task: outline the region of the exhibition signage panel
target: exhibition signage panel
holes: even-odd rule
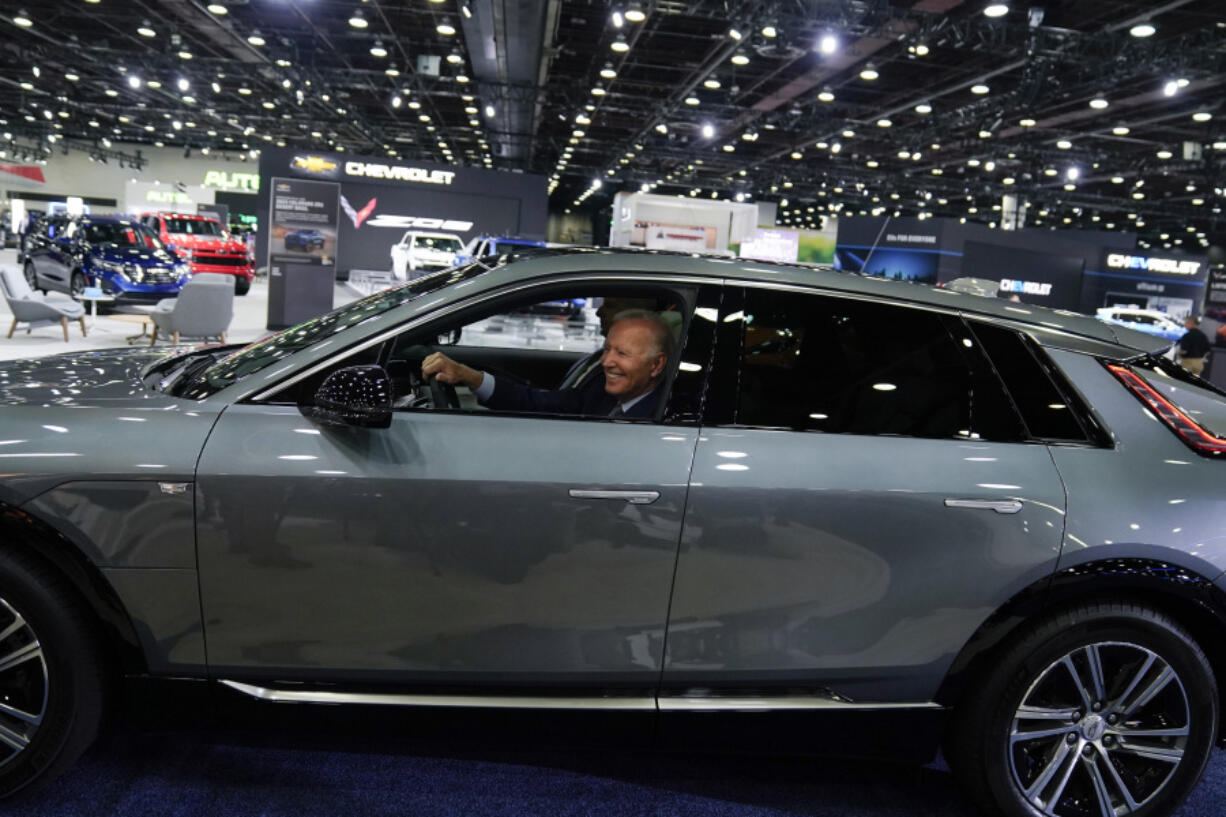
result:
[[[1064,255],[968,240],[964,245],[962,276],[991,280],[998,283],[1000,296],[1026,303],[1070,310],[1078,310],[1083,280],[1084,258],[1078,255]]]
[[[335,277],[339,205],[339,187],[336,183],[298,179],[273,178],[271,184],[268,264],[269,284],[268,329],[277,329],[287,327],[332,310]]]
[[[941,280],[944,266],[960,269],[961,252],[943,249],[945,225],[940,219],[861,217],[839,218],[835,262],[836,268],[889,279],[934,284]]]
[[[261,152],[260,176],[328,182],[339,185],[336,266],[343,272],[355,269],[387,271],[391,268],[391,249],[408,231],[448,232],[465,241],[479,234],[545,239],[547,220],[547,180],[543,176],[446,165],[387,157],[356,156],[340,153],[318,153],[285,149],[266,149]],[[277,246],[276,230],[265,233],[263,226],[267,214],[261,212],[261,243],[266,240]]]
[[[1203,305],[1208,277],[1207,257],[1170,253],[1152,254],[1116,249],[1103,249],[1096,269],[1087,269],[1083,283],[1080,311],[1092,314],[1098,307],[1118,305],[1130,305],[1166,312],[1178,320],[1191,313],[1199,313]]]
[[[798,260],[799,246],[799,232],[791,230],[779,230],[759,228],[753,235],[741,243],[739,253],[741,258],[792,264]]]

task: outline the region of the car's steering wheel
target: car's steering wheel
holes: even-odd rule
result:
[[[436,376],[424,381],[420,376],[420,364],[426,357],[438,350],[434,347],[423,345],[415,345],[403,350],[404,359],[416,363],[417,372],[411,376],[411,385],[416,396],[414,406],[453,410],[461,407],[455,385],[440,382]]]
[[[430,398],[430,407],[434,409],[460,409],[460,404],[455,385],[444,383],[435,376],[427,381]]]

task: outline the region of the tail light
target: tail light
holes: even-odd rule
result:
[[[1178,436],[1181,440],[1198,453],[1208,456],[1218,456],[1226,454],[1226,440],[1209,432],[1159,393],[1143,379],[1125,366],[1109,365],[1106,367],[1160,420]]]

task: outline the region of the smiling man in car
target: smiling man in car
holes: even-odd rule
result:
[[[496,381],[494,376],[457,362],[437,351],[424,359],[421,372],[426,379],[437,376],[442,383],[469,387],[482,404],[496,410],[620,417],[646,419],[653,418],[660,396],[659,386],[672,354],[673,339],[670,328],[656,313],[645,310],[628,310],[617,315],[607,335],[601,360],[602,375],[574,388],[548,390],[535,388],[507,379]]]

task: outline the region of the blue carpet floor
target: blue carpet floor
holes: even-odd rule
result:
[[[37,794],[0,809],[0,815],[27,817],[228,817],[233,814],[266,817],[311,817],[329,815],[432,817],[635,815],[702,817],[828,816],[976,817],[943,769],[878,763],[788,758],[698,757],[614,749],[597,751],[586,747],[521,748],[484,742],[453,744],[443,751],[406,746],[394,739],[340,737],[330,749],[331,735],[287,736],[209,730],[157,732],[119,727],[95,747],[67,775]],[[1180,812],[1180,817],[1219,817],[1226,801],[1226,752],[1216,752],[1204,783]]]

